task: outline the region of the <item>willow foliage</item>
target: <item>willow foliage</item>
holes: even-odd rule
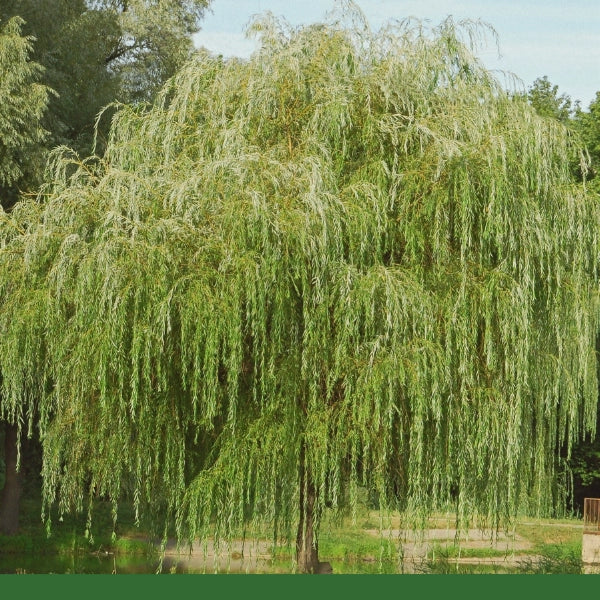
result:
[[[528,510],[548,511],[561,499],[556,487],[558,452],[594,430],[598,391],[595,343],[598,330],[597,281],[599,220],[597,199],[570,182],[569,159],[576,150],[562,126],[540,118],[524,102],[512,98],[472,54],[472,44],[486,31],[476,24],[447,21],[429,31],[421,23],[401,22],[373,34],[355,10],[323,24],[294,30],[266,15],[251,26],[263,42],[250,61],[224,60],[201,52],[171,81],[148,112],[123,106],[116,116],[105,158],[78,163],[66,154],[57,154],[43,203],[23,203],[0,223],[0,366],[2,373],[2,416],[39,425],[44,447],[44,495],[47,504],[58,500],[63,510],[80,509],[98,494],[117,500],[131,493],[139,510],[154,510],[184,536],[210,533],[225,540],[248,520],[271,524],[277,537],[288,535],[298,518],[299,472],[303,469],[315,486],[317,519],[325,507],[355,506],[362,485],[376,492],[382,505],[425,513],[453,499],[461,517],[478,513],[498,521],[529,501]]]

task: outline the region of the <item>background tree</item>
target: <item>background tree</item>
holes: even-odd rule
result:
[[[193,50],[192,35],[200,30],[199,24],[211,0],[90,0],[87,5],[102,14],[106,14],[116,25],[117,36],[113,41],[110,52],[105,55],[104,62],[119,78],[123,94],[127,101],[150,101],[169,77],[173,76],[189,57]]]
[[[17,15],[25,20],[24,34],[35,37],[33,59],[44,67],[43,82],[58,93],[51,99],[43,124],[50,133],[45,148],[68,145],[84,157],[92,152],[96,118],[102,108],[115,101],[126,102],[151,101],[159,88],[189,57],[193,47],[191,37],[197,30],[208,0],[4,0],[0,9],[0,19],[4,20]],[[27,173],[16,187],[4,187],[3,194],[13,205],[17,198],[19,188],[31,189],[40,184],[44,161],[31,158]],[[101,138],[108,129],[110,118],[107,114],[100,125]]]
[[[590,183],[592,187],[596,192],[600,191],[600,160],[600,92],[597,92],[595,98],[591,103],[587,111],[579,110],[575,116],[575,127],[580,134],[586,146],[589,153],[591,171],[589,175]]]
[[[551,83],[546,75],[535,80],[527,93],[527,98],[538,114],[544,117],[551,117],[556,119],[563,124],[568,124],[574,113],[578,108],[579,104],[578,101],[574,106],[572,99],[566,94],[558,94],[558,86]]]
[[[208,0],[141,0],[119,1],[53,0],[4,0],[0,6],[0,23],[8,21],[1,41],[0,70],[3,79],[0,88],[0,199],[4,210],[13,207],[22,192],[35,190],[41,181],[49,149],[65,144],[85,157],[92,151],[96,118],[103,107],[114,101],[137,102],[150,101],[159,87],[188,59],[192,49],[191,35],[196,32]],[[108,113],[100,123],[100,139],[95,151],[102,152],[102,137],[108,129],[110,118]],[[16,523],[17,503],[8,510],[7,522]],[[6,448],[16,440],[16,432],[11,430],[6,437]],[[51,97],[46,111],[48,87],[56,91]],[[18,449],[13,448],[6,454],[16,458]],[[1,529],[14,531],[14,526],[6,525]],[[21,27],[27,37],[18,37]],[[26,62],[31,57],[37,62]]]
[[[558,86],[552,84],[545,76],[537,79],[528,91],[527,99],[540,116],[552,118],[566,125],[572,134],[578,135],[586,149],[585,165],[581,165],[581,156],[575,155],[572,160],[572,170],[575,180],[580,181],[586,180],[586,184],[590,190],[598,192],[600,181],[597,176],[600,166],[600,108],[599,96],[592,102],[587,110],[583,110],[578,101],[574,103],[567,94],[558,95]],[[597,496],[600,488],[600,439],[592,438],[580,442],[573,448],[571,459],[565,464],[573,478],[572,501],[572,509],[580,514],[583,510],[584,498]]]
[[[44,190],[45,204],[22,203],[0,223],[0,354],[4,411],[40,428],[44,451],[43,475],[46,516],[56,501],[60,511],[81,510],[101,495],[117,503],[128,494],[138,511],[150,512],[182,539],[212,534],[217,541],[237,536],[249,522],[271,527],[274,541],[295,540],[300,571],[319,571],[318,532],[324,511],[356,507],[361,486],[377,493],[381,506],[402,510],[408,524],[421,525],[426,514],[452,500],[460,528],[475,514],[497,525],[520,509],[548,514],[565,501],[557,482],[561,447],[571,448],[584,432],[594,432],[598,392],[595,344],[598,328],[598,201],[572,182],[569,171],[570,139],[560,123],[539,117],[527,103],[510,98],[464,43],[483,32],[476,25],[447,20],[431,31],[411,21],[373,33],[353,5],[339,20],[296,30],[267,17],[253,24],[263,46],[248,62],[199,54],[167,85],[150,111],[124,107],[116,116],[103,160],[85,163],[69,176],[69,157],[55,156],[54,179]]]
[[[573,510],[583,513],[584,497],[597,497],[600,492],[600,439],[592,437],[577,444],[572,453],[568,466],[573,478],[573,497],[572,502]],[[590,191],[597,194],[600,192],[600,136],[600,93],[597,93],[595,98],[590,104],[587,110],[583,110],[578,104],[569,122],[569,127],[579,136],[586,149],[585,184]],[[582,169],[574,169],[580,181],[582,178]]]
[[[22,20],[17,17],[0,23],[0,189],[15,185],[26,177],[33,161],[40,160],[39,146],[47,134],[41,125],[41,120],[47,104],[49,89],[39,82],[43,70],[41,66],[31,61],[32,40],[21,35]],[[21,483],[17,468],[18,459],[16,449],[18,430],[16,421],[0,412],[0,437],[3,441],[4,483],[0,497],[0,533],[13,534],[18,527],[18,506],[21,489]],[[2,195],[0,207],[2,213],[5,199]]]
[[[573,448],[571,458],[568,463],[569,471],[573,481],[572,486],[572,510],[582,515],[584,510],[584,498],[596,498],[600,496],[600,443],[597,437],[582,441]]]
[[[7,202],[4,190],[16,185],[30,174],[32,169],[36,171],[41,160],[40,146],[48,134],[41,126],[41,120],[46,109],[48,100],[49,89],[40,83],[43,71],[40,65],[30,60],[32,49],[32,39],[22,35],[21,30],[24,21],[18,18],[13,18],[7,21],[0,20],[0,71],[2,78],[0,89],[0,197],[1,205],[5,206]]]

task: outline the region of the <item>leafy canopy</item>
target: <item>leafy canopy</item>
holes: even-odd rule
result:
[[[36,146],[43,141],[47,133],[41,126],[41,119],[47,106],[49,90],[40,81],[42,70],[40,65],[30,61],[32,49],[32,40],[21,33],[23,21],[17,17],[0,23],[0,186],[12,185],[23,177],[26,166],[25,156],[29,153],[35,153]]]
[[[152,100],[160,88],[189,58],[193,49],[192,36],[199,28],[200,21],[209,0],[3,0],[0,6],[0,19],[5,20],[17,16],[24,19],[23,30],[28,39],[31,58],[44,67],[40,81],[56,92],[50,99],[42,124],[49,134],[46,144],[37,149],[37,156],[26,157],[27,174],[19,180],[19,188],[27,190],[36,189],[43,178],[44,152],[63,144],[86,156],[92,151],[95,122],[100,111],[112,102],[144,102]],[[98,151],[101,150],[110,119],[106,114],[99,127]],[[11,206],[18,199],[15,187],[3,190],[3,195],[10,198]]]
[[[44,496],[47,506],[57,499],[62,510],[80,509],[99,494],[117,501],[128,493],[138,507],[177,527],[179,536],[208,533],[227,538],[252,519],[273,527],[275,537],[289,536],[297,517],[301,466],[316,488],[316,519],[326,507],[356,506],[360,486],[376,491],[382,506],[401,508],[418,516],[452,500],[461,518],[476,513],[497,521],[521,508],[548,513],[563,500],[557,484],[558,452],[594,430],[598,392],[595,344],[598,331],[598,201],[572,182],[569,172],[572,140],[560,123],[539,117],[525,101],[510,97],[474,57],[471,45],[486,31],[478,24],[448,20],[428,31],[420,22],[400,21],[374,34],[353,7],[323,24],[294,29],[268,15],[251,25],[262,46],[249,61],[226,60],[200,52],[168,83],[150,111],[124,106],[115,117],[105,157],[82,162],[73,175],[69,155],[55,155],[53,180],[43,191],[44,202],[22,204],[0,222],[0,368],[2,372],[2,417],[39,427],[44,448]]]
[[[592,179],[591,184],[596,191],[600,190],[600,92],[597,92],[595,99],[591,102],[588,111],[578,111],[574,120],[574,126],[581,136],[590,154]]]
[[[531,104],[541,116],[554,118],[560,121],[564,124],[568,124],[573,112],[573,104],[571,98],[565,94],[558,95],[558,86],[551,83],[546,75],[535,80],[528,90],[527,97]]]

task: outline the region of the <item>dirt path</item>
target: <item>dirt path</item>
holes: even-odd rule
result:
[[[505,554],[492,557],[454,557],[447,559],[451,565],[484,564],[505,568],[515,567],[525,562],[531,562],[537,560],[535,556],[523,553],[533,548],[532,543],[518,534],[511,535],[491,530],[471,529],[460,532],[452,528],[438,528],[416,532],[407,530],[391,529],[381,531],[374,529],[364,530],[374,536],[382,536],[400,543],[404,558],[403,564],[404,572],[422,572],[427,564],[446,549],[458,546],[461,550],[472,549],[490,549]]]
[[[533,544],[518,534],[510,535],[490,530],[470,529],[466,531],[460,532],[452,528],[440,528],[438,529],[428,529],[421,532],[416,532],[407,530],[391,529],[381,531],[374,529],[367,529],[366,532],[374,536],[381,536],[400,542],[404,550],[406,556],[423,556],[438,548],[442,548],[457,545],[464,549],[471,548],[483,549],[488,548],[509,553],[531,549]]]

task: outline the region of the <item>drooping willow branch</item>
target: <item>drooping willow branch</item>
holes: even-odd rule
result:
[[[598,329],[598,199],[570,181],[569,159],[577,149],[562,126],[537,117],[526,104],[507,93],[473,56],[469,38],[481,30],[447,20],[431,31],[411,22],[373,33],[359,23],[349,28],[343,20],[294,30],[266,17],[254,25],[263,43],[250,61],[224,60],[201,52],[170,82],[150,111],[124,107],[116,115],[104,160],[69,175],[58,154],[44,204],[24,203],[0,223],[0,360],[3,418],[38,426],[44,446],[44,499],[69,511],[99,494],[118,500],[128,493],[139,511],[152,511],[176,524],[179,535],[229,537],[250,520],[271,525],[275,536],[291,534],[298,515],[300,448],[314,484],[316,517],[327,507],[356,506],[361,486],[376,492],[381,505],[424,513],[452,500],[462,518],[477,512],[498,521],[529,501],[528,509],[546,513],[562,501],[556,490],[559,451],[594,430],[598,390],[595,345]]]

